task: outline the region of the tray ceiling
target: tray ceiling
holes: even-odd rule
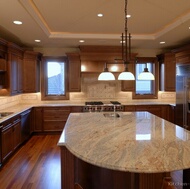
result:
[[[51,1],[43,0],[0,0],[0,37],[7,39],[20,44],[23,46],[34,47],[77,47],[80,45],[120,45],[121,33],[124,32],[124,0],[98,0],[94,1],[86,0],[55,0]],[[190,0],[161,0],[157,1],[149,0],[128,0],[128,12],[131,16],[128,21],[128,29],[132,36],[132,48],[172,48],[189,42],[190,30]],[[19,20],[23,22],[23,24],[19,26],[13,24],[13,20]],[[42,43],[35,43],[34,39],[40,39]],[[97,17],[98,12],[104,15],[102,18]],[[80,38],[86,41],[83,44],[79,43]],[[161,41],[165,41],[167,43],[161,45],[158,43]]]

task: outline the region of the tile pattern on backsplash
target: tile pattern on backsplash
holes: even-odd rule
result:
[[[92,84],[91,86],[87,86],[87,97],[90,98],[98,98],[96,99],[105,98],[115,98],[115,85],[110,85],[109,83],[105,84],[101,83],[102,84]]]
[[[106,101],[114,100],[118,101],[122,103],[131,103],[140,102],[144,103],[149,102],[167,102],[176,104],[175,103],[175,97],[176,93],[174,92],[166,92],[160,91],[158,94],[158,99],[149,99],[133,100],[132,97],[132,92],[125,92],[121,91],[121,81],[116,80],[114,81],[99,81],[97,80],[98,76],[98,74],[82,74],[81,83],[81,92],[74,92],[70,93],[70,100],[54,101],[41,101],[41,93],[27,93],[15,96],[0,97],[0,110],[19,104],[24,104],[24,103],[28,104],[55,103],[53,104],[68,103],[73,102],[80,103],[86,101]]]

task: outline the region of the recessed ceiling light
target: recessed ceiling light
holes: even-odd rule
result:
[[[35,42],[40,43],[42,41],[37,39],[36,38]]]
[[[96,15],[99,17],[103,17],[103,15],[104,14],[100,13]]]
[[[80,43],[84,43],[86,41],[82,40],[79,40]]]
[[[23,23],[20,21],[13,21],[13,23],[17,25],[21,25]]]
[[[120,43],[123,43],[121,42],[125,43],[125,39],[123,42],[121,39]]]
[[[128,18],[129,18],[132,16],[130,15],[125,16]]]
[[[165,41],[161,41],[160,44],[165,44]]]

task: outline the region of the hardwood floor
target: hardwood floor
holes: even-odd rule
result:
[[[57,145],[60,135],[35,135],[8,161],[0,170],[0,188],[3,189],[61,189],[60,168],[60,151]]]

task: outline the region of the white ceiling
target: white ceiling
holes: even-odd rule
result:
[[[23,46],[34,47],[77,47],[80,45],[120,45],[120,41],[121,33],[124,32],[124,0],[41,0],[0,0],[0,37],[13,41]],[[150,49],[155,48],[172,48],[190,42],[190,0],[128,0],[128,13],[132,15],[128,22],[128,29],[132,36],[132,48],[146,48]],[[13,24],[13,20],[19,20],[23,22],[23,24],[19,26]],[[96,17],[98,13],[103,13],[104,17],[100,18]],[[79,39],[84,39],[85,43],[79,43]],[[41,43],[34,42],[35,39],[40,39]],[[159,44],[160,41],[166,41],[166,43],[162,45]]]

